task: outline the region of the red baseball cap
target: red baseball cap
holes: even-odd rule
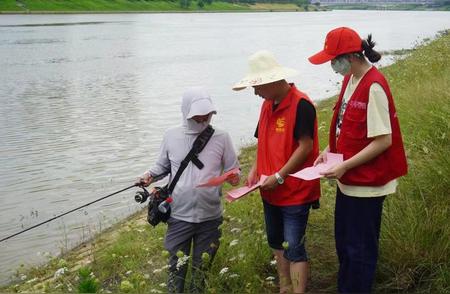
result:
[[[358,52],[362,51],[362,40],[357,32],[347,27],[340,27],[330,31],[327,35],[325,40],[324,49],[316,54],[308,58],[311,63],[316,64],[322,64],[333,59],[338,56],[347,53]]]

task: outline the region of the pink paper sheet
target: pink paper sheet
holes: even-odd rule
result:
[[[311,180],[323,177],[324,176],[319,173],[326,171],[331,168],[338,164],[343,162],[343,155],[329,152],[327,154],[327,159],[326,163],[321,163],[316,166],[313,166],[305,168],[293,174],[290,174],[290,176],[305,180]]]
[[[208,181],[197,186],[198,187],[203,187],[218,186],[222,184],[226,181],[228,176],[234,174],[238,174],[240,173],[240,169],[239,168],[235,168],[225,173],[220,176],[209,179]]]
[[[250,187],[245,186],[232,190],[228,192],[227,193],[226,199],[228,202],[232,202],[255,190],[260,187],[267,177],[268,176],[262,175],[261,174],[260,180],[254,185]]]

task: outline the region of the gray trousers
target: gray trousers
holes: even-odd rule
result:
[[[203,293],[205,285],[205,272],[209,267],[216,253],[219,246],[219,240],[221,233],[219,227],[223,220],[222,216],[218,219],[197,223],[191,223],[179,220],[174,218],[170,218],[167,223],[168,227],[165,239],[165,248],[170,253],[169,262],[168,293],[185,293],[185,282],[189,260],[182,264],[181,263],[177,265],[178,261],[177,252],[181,251],[192,260],[191,279],[188,292],[193,293]],[[202,260],[202,253],[209,253],[209,260],[206,265]],[[191,253],[191,245],[192,247],[192,256]]]

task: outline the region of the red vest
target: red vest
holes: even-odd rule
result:
[[[280,103],[275,111],[272,111],[272,101],[265,100],[262,106],[259,120],[258,131],[257,170],[258,175],[272,175],[280,170],[285,164],[299,145],[297,140],[294,137],[294,129],[296,120],[297,106],[301,99],[311,102],[307,95],[297,90],[295,86],[291,84],[291,89],[287,95]],[[285,180],[284,184],[277,186],[274,190],[266,191],[260,191],[264,200],[273,205],[283,206],[303,204],[315,201],[320,197],[320,180],[306,181],[288,176]],[[314,124],[314,139],[313,150],[309,155],[303,165],[299,166],[297,171],[307,167],[312,166],[315,159],[319,153],[319,149],[317,131],[317,118]]]
[[[407,173],[407,163],[397,115],[391,92],[387,82],[382,74],[373,66],[364,76],[353,93],[349,100],[344,114],[339,137],[336,139],[336,124],[344,93],[349,81],[350,76],[345,76],[339,98],[334,110],[334,114],[331,122],[330,131],[329,144],[331,152],[342,153],[345,161],[359,152],[372,142],[373,138],[367,138],[367,109],[369,97],[370,86],[374,83],[379,83],[387,95],[388,101],[389,113],[392,132],[392,145],[382,153],[373,159],[348,171],[340,178],[340,182],[347,185],[368,186],[380,186]]]

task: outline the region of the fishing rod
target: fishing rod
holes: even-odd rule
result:
[[[105,199],[112,196],[125,191],[134,187],[139,187],[142,185],[140,184],[136,183],[132,185],[121,190],[115,192],[88,203],[76,208],[56,216],[52,218],[40,223],[28,228],[9,236],[4,238],[0,240],[0,243],[18,235],[47,223],[63,216],[80,209],[88,206],[92,204]]]

